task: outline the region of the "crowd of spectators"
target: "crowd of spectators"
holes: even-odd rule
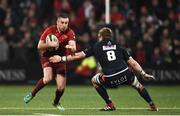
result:
[[[77,41],[80,48],[83,49],[94,44],[97,40],[97,29],[99,25],[105,25],[105,0],[0,0],[0,62],[4,62],[8,61],[15,62],[34,62],[38,61],[37,43],[42,32],[48,25],[55,24],[56,16],[58,16],[60,12],[65,12],[69,14],[70,18],[70,27],[74,29],[76,34]],[[141,64],[153,64],[158,65],[163,64],[176,63],[180,64],[180,0],[110,0],[110,14],[111,24],[109,25],[114,31],[114,39],[127,48],[132,54],[135,59]]]

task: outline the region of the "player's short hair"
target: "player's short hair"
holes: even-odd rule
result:
[[[60,13],[57,18],[69,18],[68,14],[66,13]]]
[[[100,29],[98,33],[98,36],[104,38],[112,38],[113,34],[111,29],[107,27],[104,27]]]

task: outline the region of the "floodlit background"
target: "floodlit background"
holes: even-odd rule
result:
[[[23,108],[25,104],[21,103],[24,95],[33,88],[35,84],[42,76],[42,72],[37,49],[37,44],[41,34],[47,26],[55,24],[56,18],[60,12],[65,12],[69,14],[70,20],[69,26],[75,31],[78,51],[84,50],[86,48],[93,45],[97,40],[97,33],[98,29],[104,26],[110,27],[114,33],[114,39],[127,49],[131,54],[135,60],[139,62],[148,73],[154,74],[157,80],[148,82],[144,81],[139,77],[141,82],[147,86],[158,105],[162,111],[160,110],[159,114],[180,114],[179,92],[180,76],[180,0],[0,0],[0,100],[4,99],[4,102],[0,101],[0,114],[24,114],[43,113],[58,114],[55,109],[51,108],[51,102],[52,98],[47,96],[43,92],[48,91],[52,89],[49,96],[53,96],[55,89],[54,82],[50,83],[51,87],[47,87],[38,94],[39,98],[35,99],[25,110]],[[80,110],[75,110],[71,113],[65,112],[63,114],[85,114],[91,114],[91,113],[104,105],[103,101],[101,99],[96,93],[90,82],[90,80],[97,70],[97,63],[93,56],[80,60],[67,63],[67,73],[68,79],[67,86],[67,91],[62,98],[66,108],[70,107],[69,112],[75,108],[74,102]],[[107,115],[116,114],[122,114],[119,112],[125,112],[123,114],[146,114],[152,113],[146,111],[146,104],[141,99],[138,103],[136,97],[139,99],[138,93],[132,96],[128,94],[129,90],[131,94],[132,90],[128,87],[120,87],[118,88],[110,89],[110,91],[115,98],[116,104],[119,108],[115,113],[107,113]],[[68,95],[74,89],[79,91],[67,99]],[[83,92],[84,90],[90,91],[88,97],[81,93],[81,88]],[[87,99],[87,101],[82,102],[72,98],[78,98]],[[40,103],[45,103],[41,105],[43,108],[36,111],[34,107],[41,107]],[[41,99],[44,95],[48,100]],[[98,103],[92,101],[98,101],[97,100],[102,101]],[[134,105],[136,100],[138,106]],[[101,114],[101,112],[94,112],[97,114]],[[47,103],[49,108],[46,109]],[[83,108],[87,110],[83,112]],[[131,101],[128,99],[134,99],[135,99]],[[175,100],[179,102],[174,102]]]

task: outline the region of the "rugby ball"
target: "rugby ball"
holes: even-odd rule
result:
[[[57,42],[58,44],[59,45],[59,43],[58,39],[55,35],[51,34],[47,35],[47,36],[45,40],[45,43],[52,42]],[[58,47],[55,48],[55,50],[57,50],[59,46]],[[53,50],[51,47],[50,50]]]
[[[45,40],[46,43],[51,42],[58,42],[58,38],[54,35],[53,34],[49,34],[49,36],[48,34]]]

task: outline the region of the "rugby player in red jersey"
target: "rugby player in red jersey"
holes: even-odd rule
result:
[[[57,88],[55,93],[55,97],[53,103],[53,105],[59,109],[60,110],[64,110],[60,103],[60,99],[64,92],[66,84],[66,78],[65,74],[66,70],[66,64],[61,62],[57,63],[51,63],[48,58],[54,55],[58,55],[62,56],[65,55],[65,56],[75,51],[76,49],[75,35],[73,30],[72,29],[68,27],[69,21],[67,14],[60,14],[57,19],[56,25],[50,26],[45,29],[40,38],[38,45],[38,49],[40,54],[40,58],[43,70],[43,78],[40,79],[37,83],[34,89],[29,94],[24,97],[24,101],[25,103],[29,103],[42,88],[46,85],[53,79],[55,79],[57,84]],[[59,42],[55,42],[53,41],[49,42],[45,42],[46,36],[50,34],[52,34],[56,36],[57,37]],[[58,48],[53,50],[52,49],[52,48]]]

